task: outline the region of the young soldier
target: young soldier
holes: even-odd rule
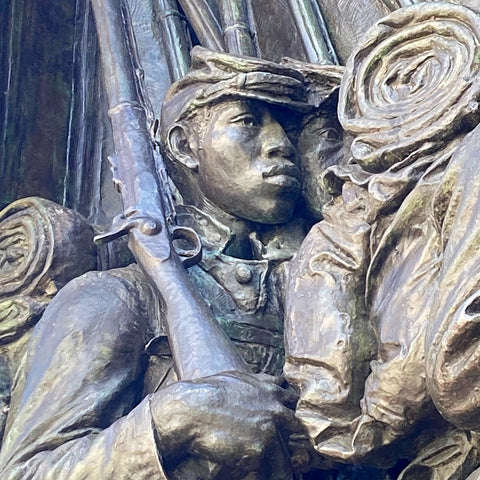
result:
[[[279,451],[279,433],[297,429],[292,408],[295,400],[272,376],[228,373],[189,382],[175,382],[164,334],[162,316],[139,268],[133,266],[107,272],[90,272],[70,282],[56,295],[32,333],[25,358],[12,387],[9,415],[0,457],[0,476],[5,479],[159,479],[168,475],[205,477],[203,459],[228,468],[228,476],[241,477],[262,465],[264,478],[289,478],[289,461],[270,452]],[[193,69],[183,80],[173,85],[164,104],[162,130],[168,165],[187,206],[178,208],[179,223],[197,228],[205,250],[202,261],[190,273],[205,301],[255,371],[279,374],[282,366],[282,309],[275,292],[277,266],[293,252],[277,241],[274,254],[260,240],[266,224],[274,225],[290,221],[301,190],[301,174],[296,164],[295,151],[281,124],[291,112],[308,108],[302,76],[292,69],[257,59],[243,59],[200,49],[193,52]]]

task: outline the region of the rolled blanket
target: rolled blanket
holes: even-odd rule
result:
[[[372,27],[364,38],[361,45],[347,63],[344,79],[340,92],[339,119],[344,129],[356,137],[351,147],[353,159],[368,172],[381,172],[400,162],[407,164],[414,162],[419,156],[438,151],[461,131],[467,131],[479,122],[480,76],[480,16],[469,8],[443,3],[423,3],[395,11]]]
[[[71,210],[44,199],[32,197],[19,200],[6,207],[0,214],[0,344],[15,338],[39,318],[49,301],[62,286],[75,277],[96,268],[96,248],[93,242],[93,230],[83,217]]]

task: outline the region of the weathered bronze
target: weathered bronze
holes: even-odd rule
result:
[[[161,24],[161,34],[162,42],[165,47],[166,55],[171,79],[175,81],[183,76],[188,71],[189,65],[189,45],[186,32],[186,24],[179,10],[176,0],[162,0],[158,2],[158,14]]]
[[[392,465],[398,460],[399,439],[408,438],[408,448],[403,447],[404,459],[414,458],[418,447],[433,442],[400,478],[466,478],[478,462],[476,437],[463,432],[476,429],[477,408],[471,371],[476,343],[470,329],[474,323],[477,284],[474,220],[477,214],[476,167],[473,151],[478,140],[479,61],[478,56],[480,16],[467,8],[445,4],[418,5],[392,13],[370,30],[348,62],[340,93],[339,120],[346,133],[352,136],[349,161],[326,171],[327,179],[339,194],[323,212],[324,220],[312,228],[294,261],[287,291],[285,376],[301,390],[297,411],[321,456],[352,462]],[[440,420],[436,408],[450,424]]]
[[[193,70],[173,86],[164,103],[161,131],[171,174],[184,198],[193,204],[176,210],[180,225],[194,226],[202,237],[204,256],[189,278],[173,250],[167,235],[169,219],[155,181],[153,152],[128,55],[127,15],[122,15],[122,3],[95,3],[97,22],[103,26],[100,39],[118,159],[114,161],[114,175],[124,198],[126,211],[100,239],[130,231],[130,247],[157,286],[161,302],[158,306],[141,272],[135,267],[111,272],[88,274],[69,283],[52,301],[32,334],[21,379],[13,386],[11,403],[14,413],[7,427],[1,455],[2,474],[14,478],[26,474],[72,478],[149,478],[166,474],[183,479],[193,474],[201,478],[233,476],[242,477],[253,471],[258,478],[291,478],[291,467],[281,432],[297,428],[292,408],[296,396],[281,387],[281,379],[245,373],[249,370],[219,328],[219,322],[239,346],[239,351],[255,370],[280,374],[283,361],[279,298],[275,294],[279,263],[292,256],[292,249],[265,245],[254,234],[252,221],[275,225],[289,221],[301,188],[301,172],[295,165],[295,151],[282,126],[286,109],[299,114],[309,109],[302,75],[291,68],[253,58],[243,59],[200,49],[193,51]],[[172,350],[177,377],[192,381],[169,384],[175,376],[165,334]],[[121,447],[111,456],[109,436]],[[65,364],[64,350],[77,360]],[[226,371],[231,373],[195,380],[199,377]],[[48,359],[39,360],[45,350],[52,352]],[[68,314],[69,322],[59,325],[58,320]],[[269,248],[275,248],[274,260],[269,260]],[[74,400],[89,397],[89,405]],[[235,163],[226,161],[235,150]],[[108,463],[97,460],[108,453]],[[255,233],[269,235],[267,227]],[[239,181],[232,186],[232,171]],[[190,286],[193,279],[200,294]],[[154,438],[162,445],[158,451]],[[48,383],[48,393],[41,390]]]
[[[290,7],[298,29],[301,34],[302,41],[308,62],[331,63],[338,63],[338,59],[333,46],[330,40],[323,16],[317,3],[313,1],[289,0]]]
[[[279,0],[272,4],[255,0],[92,0],[104,88],[96,94],[110,117],[111,133],[105,134],[114,183],[124,202],[109,226],[92,226],[90,221],[109,217],[97,213],[87,220],[72,210],[35,197],[15,201],[0,213],[0,476],[1,480],[149,480],[153,479],[338,480],[477,480],[480,476],[478,366],[478,226],[480,183],[477,165],[480,111],[480,12],[474,0],[448,2],[401,0]],[[101,271],[105,257],[123,235],[137,263]],[[173,82],[165,95],[154,87],[156,72],[164,72]],[[63,200],[69,201],[68,177],[73,174],[68,163]],[[90,22],[87,12],[82,24],[85,45]],[[0,171],[11,171],[11,161],[2,163]]]

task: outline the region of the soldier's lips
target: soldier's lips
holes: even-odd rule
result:
[[[289,191],[294,191],[296,192],[300,190],[301,186],[300,182],[294,177],[288,175],[278,174],[277,175],[266,177],[265,180],[266,183],[280,187],[284,190]]]
[[[262,175],[264,179],[267,183],[281,187],[288,190],[297,191],[301,188],[301,175],[298,169],[293,165],[275,165],[264,171]]]

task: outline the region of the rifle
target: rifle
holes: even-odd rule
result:
[[[212,312],[202,299],[189,278],[185,268],[199,259],[201,248],[199,238],[193,230],[175,225],[175,211],[169,189],[165,166],[158,152],[154,151],[152,137],[147,127],[148,99],[142,84],[142,76],[127,6],[124,0],[92,0],[102,61],[104,83],[107,94],[110,118],[112,125],[115,153],[111,160],[115,184],[122,196],[124,212],[114,219],[110,232],[96,237],[96,242],[105,242],[125,234],[129,237],[128,245],[138,263],[164,301],[166,309],[166,329],[178,379],[190,380],[227,371],[250,372],[249,368],[213,316]],[[195,465],[207,472],[209,478],[219,475],[228,475],[228,470],[207,460],[195,459]],[[176,239],[186,239],[195,245],[191,251],[180,252],[184,260],[175,252],[171,242]],[[282,462],[274,467],[269,478],[284,478],[290,467]],[[285,446],[280,437],[277,449],[278,457],[284,460],[289,457]],[[247,480],[264,479],[262,473],[252,472]]]
[[[316,63],[339,64],[339,61],[329,35],[326,24],[319,6],[316,0],[289,0],[290,8],[300,36],[301,38],[305,53],[308,61]]]
[[[136,61],[137,55],[133,36],[129,26],[128,8],[124,0],[92,0],[102,61],[103,75],[109,108],[109,116],[112,124],[115,154],[111,159],[115,185],[122,196],[124,212],[114,219],[111,230],[105,234],[95,237],[97,242],[105,242],[128,233],[129,247],[138,263],[164,301],[166,309],[166,327],[175,367],[179,379],[193,379],[227,371],[248,371],[248,367],[219,325],[210,310],[194,287],[185,269],[199,258],[201,248],[199,239],[193,230],[175,225],[175,212],[169,191],[165,167],[159,153],[154,151],[152,138],[147,126],[147,98],[141,85],[141,71]],[[183,252],[183,261],[173,248],[171,243],[176,239],[185,239],[193,243],[194,247],[191,251]]]
[[[234,54],[249,56],[255,56],[255,47],[248,17],[248,8],[246,0],[219,0],[218,4],[222,21],[224,39],[227,51]]]
[[[224,41],[222,37],[222,29],[215,14],[206,0],[178,0],[201,44],[207,48],[217,51],[225,51]]]
[[[186,25],[186,20],[179,11],[176,0],[159,0],[154,5],[154,11],[159,20],[160,25],[161,37],[164,48],[171,80],[175,81],[185,75],[188,70],[190,63],[190,58],[189,51],[191,46],[187,36]]]

